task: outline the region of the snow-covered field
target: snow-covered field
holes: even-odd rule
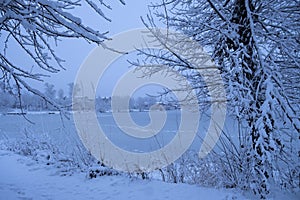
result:
[[[231,190],[221,190],[206,188],[201,188],[195,185],[179,184],[164,183],[160,181],[150,180],[131,179],[125,176],[104,176],[94,179],[87,179],[85,173],[78,173],[71,176],[58,176],[55,171],[51,166],[44,166],[40,165],[28,158],[5,151],[0,151],[0,200],[21,199],[60,199],[64,200],[71,199],[81,199],[114,200],[131,199],[141,200],[152,199],[188,200],[211,199],[245,199],[247,198]]]
[[[60,200],[74,199],[83,200],[87,199],[108,200],[125,200],[129,199],[136,200],[163,200],[167,199],[174,200],[221,200],[254,199],[255,197],[237,190],[229,189],[221,189],[205,188],[195,185],[167,183],[155,180],[143,180],[120,175],[116,176],[104,176],[94,179],[88,179],[85,173],[77,173],[70,176],[59,176],[56,171],[52,166],[47,166],[39,164],[28,157],[21,156],[8,151],[0,150],[0,200],[7,200],[24,199],[41,200],[47,199]],[[296,200],[300,198],[295,194],[287,194],[278,192],[273,199],[278,200],[286,199],[287,200]]]
[[[76,132],[74,124],[72,120],[65,120],[62,122],[59,115],[43,113],[37,114],[31,113],[26,116],[36,124],[30,124],[22,116],[8,115],[0,115],[0,138],[0,152],[0,200],[29,199],[97,199],[101,200],[108,199],[161,199],[180,200],[185,199],[189,200],[196,199],[254,199],[255,197],[249,193],[242,192],[236,189],[220,189],[200,187],[199,185],[191,185],[180,183],[166,183],[153,176],[146,180],[142,180],[140,176],[121,173],[117,175],[109,175],[97,176],[97,178],[89,178],[89,163],[93,163],[87,155],[81,149],[80,142]],[[124,136],[120,136],[120,131],[114,122],[110,113],[104,113],[99,116],[99,122],[108,135],[116,144],[133,151],[148,151],[157,148],[157,143],[150,141],[149,145],[145,147],[145,143],[133,142]],[[157,136],[160,142],[159,145],[166,144],[174,136],[174,132],[177,128],[177,123],[180,118],[175,110],[169,113],[169,119],[161,133]],[[140,125],[146,125],[149,121],[148,113],[132,113],[133,119]],[[274,199],[299,199],[296,194],[287,194],[279,192],[274,192],[271,197]],[[207,122],[207,118],[203,117],[201,122],[200,131],[205,129]],[[230,125],[225,125],[225,129],[229,130],[235,127],[233,123],[227,123]],[[197,150],[200,145],[196,143],[191,147]]]

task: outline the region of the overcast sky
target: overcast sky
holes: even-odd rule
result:
[[[140,19],[141,16],[145,17],[148,12],[148,6],[152,2],[157,2],[160,0],[150,0],[134,1],[126,0],[126,5],[122,5],[118,0],[114,0],[109,2],[113,10],[109,10],[104,8],[103,11],[113,22],[108,22],[99,16],[98,17],[95,13],[91,13],[91,9],[84,6],[79,10],[78,10],[73,14],[80,16],[83,20],[83,22],[94,28],[96,28],[101,31],[109,31],[109,36],[125,31],[136,28],[140,28],[144,27]],[[94,44],[88,44],[86,41],[82,40],[67,39],[59,43],[58,49],[56,51],[58,55],[66,60],[65,65],[67,69],[66,71],[62,71],[57,74],[51,76],[51,78],[46,78],[45,81],[55,85],[57,89],[61,88],[67,91],[67,84],[74,81],[77,71],[84,60],[88,55],[91,50],[97,46]],[[110,91],[101,91],[101,95],[108,96]],[[111,88],[111,83],[107,83],[107,88]],[[43,86],[34,85],[41,88],[42,90]]]

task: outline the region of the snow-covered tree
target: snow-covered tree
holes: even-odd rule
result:
[[[45,83],[45,90],[44,95],[49,99],[55,99],[56,96],[56,92],[55,88],[53,84]],[[47,101],[45,101],[45,105],[46,109],[49,109],[53,107],[49,106]]]
[[[251,189],[263,198],[270,192],[270,183],[274,181],[278,184],[292,187],[299,187],[299,145],[293,145],[290,149],[287,140],[293,139],[299,142],[300,135],[299,110],[295,102],[299,102],[300,44],[299,36],[300,26],[299,1],[265,0],[228,0],[224,1],[212,0],[165,0],[159,5],[154,6],[155,15],[166,24],[167,28],[171,28],[181,32],[196,41],[208,51],[220,70],[227,88],[228,100],[231,106],[231,110],[243,127],[236,155],[236,163],[228,164],[235,167],[240,177],[232,177],[235,181],[234,185],[238,185],[243,188]],[[140,50],[148,57],[148,61],[152,64],[163,64],[188,75],[192,83],[196,85],[202,82],[200,76],[193,71],[194,67],[188,61],[169,48],[168,52],[162,51]],[[164,42],[162,34],[153,31],[157,36],[158,40]],[[153,18],[149,15],[150,26],[155,26]],[[287,128],[288,134],[282,129]]]
[[[59,89],[57,93],[57,102],[61,105],[65,105],[66,107],[67,98],[64,94],[64,90],[63,89]]]
[[[81,38],[89,42],[98,44],[103,46],[103,41],[107,39],[107,32],[100,32],[83,24],[79,16],[73,14],[74,9],[81,6],[85,3],[90,8],[88,12],[94,12],[107,21],[111,20],[103,13],[102,8],[111,9],[111,7],[102,0],[97,1],[91,0],[60,0],[56,1],[52,0],[0,0],[0,39],[3,43],[0,52],[0,73],[1,81],[8,85],[16,85],[18,89],[16,96],[21,96],[21,89],[24,89],[41,97],[58,108],[55,102],[45,96],[39,91],[30,86],[29,80],[42,81],[45,73],[56,73],[62,69],[65,69],[63,65],[63,61],[55,52],[53,46],[57,44],[60,40],[67,38]],[[11,43],[15,43],[20,50],[25,52],[39,70],[32,70],[32,66],[20,65],[16,64],[15,60],[8,58],[7,53],[8,47]],[[122,0],[118,0],[123,4],[126,3]]]
[[[109,97],[97,97],[96,100],[96,104],[95,106],[97,111],[103,113],[103,112],[107,112],[111,110],[111,98]]]
[[[45,95],[49,98],[55,98],[56,94],[55,86],[53,84],[45,83]]]
[[[4,84],[0,82],[0,112],[4,112],[10,110],[8,109],[12,109],[12,108],[15,104],[15,98],[10,93],[6,91],[5,86]]]

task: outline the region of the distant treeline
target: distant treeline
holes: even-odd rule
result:
[[[7,89],[3,83],[0,83],[0,112],[8,112],[14,110],[23,109],[23,111],[44,111],[55,110],[53,106],[40,97],[36,95],[29,93],[23,93],[20,98],[12,91]],[[144,111],[149,110],[152,105],[157,105],[157,109],[161,109],[160,105],[164,107],[164,109],[169,110],[178,109],[179,105],[175,102],[165,101],[164,102],[155,97],[149,96],[140,97],[130,98],[128,107],[130,111]],[[67,94],[63,89],[56,90],[54,85],[45,82],[44,89],[44,95],[50,98],[55,100],[57,104],[64,106],[66,110],[72,110],[72,101],[73,83],[68,84],[68,90]],[[113,110],[115,111],[122,111],[125,109],[123,107],[126,102],[127,97],[114,97],[116,102],[116,106],[112,109],[111,103],[112,97],[103,97],[97,96],[95,103],[95,107],[97,112],[109,112]]]

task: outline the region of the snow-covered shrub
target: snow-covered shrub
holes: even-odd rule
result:
[[[98,165],[95,165],[91,167],[88,169],[87,178],[89,178],[90,179],[99,177],[104,176],[111,176],[120,175],[120,172],[117,171],[113,169],[105,167],[102,164],[101,166],[98,162]]]
[[[73,140],[73,144],[68,145],[74,149],[68,152],[61,147],[58,143],[53,141],[45,134],[33,134],[26,130],[24,132],[24,137],[12,140],[6,140],[0,147],[6,150],[12,151],[18,154],[30,157],[39,163],[47,165],[51,165],[55,166],[58,170],[58,174],[63,175],[72,175],[74,172],[85,171],[91,166],[97,162],[88,151],[80,144],[77,141]]]
[[[210,155],[203,159],[199,159],[197,152],[191,151],[187,151],[184,155],[175,162],[164,168],[160,170],[161,175],[163,181],[176,183],[180,183],[197,184],[203,186],[209,186],[220,187],[223,181],[224,177],[221,173],[221,166],[219,163],[218,158],[214,155]]]
[[[30,157],[37,162],[41,164],[47,165],[51,165],[57,168],[57,173],[62,176],[71,175],[77,172],[82,172],[86,173],[86,177],[90,179],[99,177],[104,176],[112,176],[121,174],[121,172],[105,167],[101,162],[96,160],[86,149],[79,141],[75,140],[65,141],[65,139],[61,145],[58,141],[54,141],[46,134],[38,134],[30,133],[27,129],[24,132],[24,137],[12,140],[6,139],[5,141],[0,139],[0,149],[12,151],[18,154]],[[69,151],[62,147],[62,145],[67,146]]]

